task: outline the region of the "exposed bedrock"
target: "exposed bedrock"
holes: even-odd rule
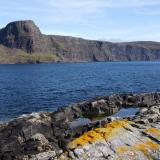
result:
[[[118,159],[127,160],[142,160],[153,159],[157,160],[160,159],[160,105],[160,93],[148,93],[144,94],[124,94],[101,97],[64,107],[60,108],[55,112],[51,113],[36,113],[23,116],[6,123],[0,125],[0,160],[32,160],[71,159],[83,160],[88,159],[97,159],[120,160]],[[134,117],[122,118],[113,118],[111,115],[119,111],[123,107],[131,107],[129,106],[139,107],[140,109],[138,113]],[[85,124],[80,124],[76,126],[72,126],[72,123],[79,118],[87,118],[91,120]]]
[[[114,43],[104,41],[86,40],[81,38],[69,37],[65,36],[47,35],[42,34],[38,28],[33,21],[29,20],[27,21],[18,21],[9,23],[8,25],[0,30],[0,46],[0,50],[0,55],[6,53],[11,53],[7,55],[16,54],[14,50],[17,49],[23,50],[29,54],[40,53],[46,54],[47,53],[55,55],[59,58],[59,61],[67,61],[72,62],[77,61],[131,61],[160,60],[160,42],[136,42]],[[8,48],[1,47],[3,46]]]

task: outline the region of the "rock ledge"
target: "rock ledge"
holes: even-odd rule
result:
[[[156,160],[160,159],[160,93],[147,93],[143,94],[124,94],[100,97],[80,103],[60,108],[56,112],[50,113],[38,113],[20,117],[9,122],[0,125],[0,159],[3,160],[64,160],[70,159],[81,160],[124,160]],[[136,106],[140,108],[139,112],[133,117],[120,118],[116,117],[112,117],[112,115],[124,107],[132,107]],[[71,123],[79,118],[87,118],[91,120],[87,123],[71,127]]]

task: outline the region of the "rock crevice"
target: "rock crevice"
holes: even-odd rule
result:
[[[122,94],[103,97],[99,97],[94,99],[65,107],[59,108],[56,112],[50,113],[36,113],[20,117],[9,122],[0,125],[0,159],[5,160],[49,160],[53,159],[62,160],[73,159],[78,160],[93,159],[97,160],[101,159],[116,160],[122,159],[123,160],[143,160],[160,159],[160,93],[147,93],[145,94]],[[124,106],[138,106],[140,109],[137,114],[133,117],[120,118],[111,116]],[[71,127],[71,123],[78,118],[84,118],[86,116],[92,119],[88,124],[80,124],[74,127]]]

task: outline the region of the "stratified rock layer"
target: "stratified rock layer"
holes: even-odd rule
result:
[[[0,30],[0,44],[6,47],[13,49],[13,48],[20,49],[26,52],[31,53],[46,53],[53,54],[59,57],[59,61],[98,61],[118,61],[153,60],[160,60],[160,43],[156,42],[142,42],[114,43],[102,41],[87,40],[79,38],[60,36],[45,35],[40,32],[39,28],[35,25],[33,21],[29,20],[30,21],[18,21],[10,23],[4,28]],[[2,50],[7,53],[8,50]],[[14,51],[9,51],[12,52]]]
[[[0,159],[5,160],[49,160],[53,159],[62,160],[72,159],[79,160],[106,160],[104,159],[113,160],[156,160],[160,159],[160,104],[160,93],[151,93],[149,94],[142,94],[138,95],[130,94],[113,95],[108,97],[101,97],[59,109],[55,112],[51,113],[36,113],[20,117],[5,124],[6,123],[0,125]],[[110,116],[125,106],[138,106],[140,109],[136,116],[125,118],[114,118]],[[89,117],[91,119],[98,117],[105,116],[99,120],[94,119],[87,124],[80,124],[76,126],[71,126],[72,122],[79,118]]]
[[[88,159],[92,160],[93,159],[97,159],[120,160],[118,159],[127,160],[136,160],[159,159],[160,157],[160,144],[159,146],[160,139],[159,134],[160,136],[160,126],[152,127],[140,125],[131,121],[123,120],[116,120],[114,121],[106,124],[100,128],[95,129],[85,133],[80,137],[72,141],[68,146],[70,151],[69,151],[68,155],[72,157],[72,159],[83,160]]]

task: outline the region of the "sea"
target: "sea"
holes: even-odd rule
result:
[[[47,111],[51,112],[56,110],[58,107],[65,106],[75,103],[94,98],[98,96],[102,96],[121,93],[133,93],[156,92],[160,92],[160,62],[150,62],[98,62],[76,63],[63,63],[41,64],[24,64],[4,65],[0,65],[0,121],[3,122],[17,117],[24,114],[29,114],[35,112]]]

